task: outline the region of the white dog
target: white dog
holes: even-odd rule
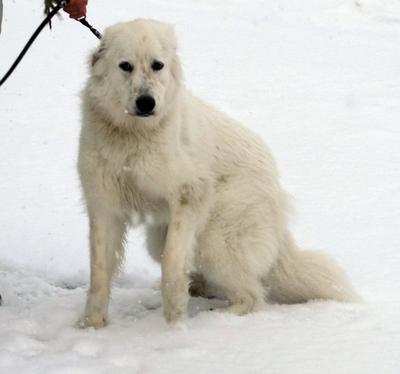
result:
[[[118,24],[107,29],[98,49],[92,56],[90,77],[83,95],[83,126],[80,139],[79,170],[90,222],[91,277],[85,314],[79,325],[101,327],[106,324],[111,282],[123,256],[124,242],[127,226],[147,223],[147,241],[150,254],[162,264],[162,294],[164,315],[167,321],[176,321],[186,310],[190,289],[193,294],[207,296],[211,289],[219,291],[230,303],[228,310],[240,315],[254,311],[265,303],[266,299],[294,303],[315,299],[355,300],[356,296],[343,271],[322,253],[298,250],[288,230],[287,218],[288,200],[278,181],[274,162],[265,146],[257,136],[217,110],[191,95],[184,87],[174,32],[170,25],[148,20],[138,20],[131,22]]]

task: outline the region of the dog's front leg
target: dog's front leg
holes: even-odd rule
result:
[[[111,283],[112,277],[123,258],[123,244],[126,228],[124,222],[119,218],[112,215],[97,212],[93,215],[93,211],[90,218],[90,261],[91,265],[90,286],[87,297],[87,301],[84,315],[78,323],[78,327],[91,327],[100,328],[107,324],[107,317]]]
[[[166,242],[162,257],[162,286],[163,308],[165,319],[169,322],[174,322],[179,319],[186,310],[189,296],[188,293],[188,286],[189,282],[188,275],[190,265],[191,253],[193,247],[196,228],[196,222],[194,212],[190,205],[180,203],[171,211],[171,220],[168,227]]]

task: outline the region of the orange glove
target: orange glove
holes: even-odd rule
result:
[[[86,9],[88,1],[89,0],[69,0],[68,4],[64,7],[64,11],[68,13],[70,18],[77,19],[81,18],[86,16]]]

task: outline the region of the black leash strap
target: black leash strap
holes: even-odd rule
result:
[[[58,5],[54,7],[51,11],[41,23],[32,35],[19,55],[5,75],[1,78],[0,83],[0,88],[13,72],[20,62],[37,37],[43,29],[51,20],[58,12],[61,9],[68,3],[68,0],[62,0]],[[78,21],[90,29],[93,34],[98,38],[101,39],[101,35],[99,31],[94,28],[87,22],[85,16]]]
[[[103,38],[102,37],[101,33],[96,29],[88,23],[85,17],[79,19],[78,20],[81,24],[85,26],[99,39]]]

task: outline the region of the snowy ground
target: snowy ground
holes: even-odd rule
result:
[[[304,247],[322,248],[332,254],[347,270],[357,289],[366,301],[360,305],[343,305],[329,301],[291,306],[273,305],[254,315],[238,317],[207,311],[214,303],[203,300],[191,300],[189,317],[176,327],[168,327],[162,319],[159,292],[153,286],[160,272],[145,253],[140,232],[132,235],[127,253],[125,272],[115,283],[110,314],[112,323],[103,330],[76,330],[74,324],[83,309],[88,275],[87,223],[80,200],[79,185],[75,167],[79,129],[79,93],[87,75],[86,56],[98,41],[78,23],[67,19],[55,20],[53,31],[46,30],[6,85],[0,89],[0,233],[0,290],[5,303],[0,309],[0,373],[18,373],[186,373],[325,373],[400,374],[400,234],[400,0],[252,0],[209,0],[143,1],[121,0],[115,3],[95,1],[90,2],[88,19],[100,30],[112,23],[137,17],[156,18],[176,24],[187,83],[193,91],[215,104],[260,134],[271,148],[277,160],[285,188],[295,197],[296,215],[292,227],[298,241]],[[41,18],[40,2],[5,0],[3,32],[0,38],[0,74],[4,73]]]

